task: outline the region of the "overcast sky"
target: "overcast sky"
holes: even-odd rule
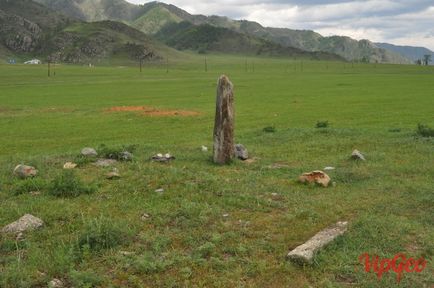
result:
[[[345,35],[357,39],[368,39],[375,42],[386,42],[401,45],[424,46],[434,51],[434,0],[367,0],[363,1],[335,0],[326,1],[322,0],[224,0],[217,1],[213,0],[171,0],[162,2],[173,4],[193,14],[215,15],[226,16],[236,19],[245,19],[258,22],[264,26],[277,27],[283,27],[295,29],[309,29],[320,33],[325,36],[334,35]],[[142,4],[151,1],[137,0],[126,0],[133,3]]]

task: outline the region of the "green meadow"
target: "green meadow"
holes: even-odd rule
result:
[[[52,278],[60,279],[70,287],[433,287],[434,283],[434,138],[418,135],[417,128],[419,122],[434,128],[434,68],[411,65],[388,65],[209,55],[200,57],[191,55],[185,59],[169,59],[168,64],[145,64],[140,73],[138,65],[121,66],[118,62],[93,67],[62,65],[51,66],[51,77],[47,77],[47,66],[0,65],[0,228],[29,212],[45,221],[43,229],[27,233],[18,241],[14,235],[0,234],[0,287],[45,287]],[[247,163],[238,160],[225,167],[212,164],[212,133],[214,122],[216,83],[221,74],[227,74],[235,87],[235,142],[244,144],[253,160]],[[347,233],[318,253],[312,265],[299,266],[286,260],[286,254],[322,229],[342,219],[350,222]],[[379,280],[374,272],[366,273],[359,259],[363,253],[392,259],[397,252],[416,259],[427,259],[427,267],[420,273],[404,273],[399,284],[395,272],[389,270]],[[108,181],[105,176],[113,167],[97,167],[79,156],[82,147],[103,148],[115,150],[134,145],[133,161],[114,164],[122,178]],[[52,192],[55,180],[71,177],[93,190],[76,197],[57,197]],[[321,169],[332,165],[336,170],[327,171],[335,185],[326,188],[298,183],[296,178],[304,172]],[[21,163],[35,166],[40,172],[34,179],[20,180],[11,175],[14,167]],[[148,115],[142,111],[113,111],[113,107],[153,107],[158,111],[178,111],[172,114]],[[156,153],[170,153],[177,158],[167,165],[148,160]],[[79,163],[72,176],[62,171],[63,164],[69,161]],[[365,154],[366,161],[355,161],[349,158],[354,148]],[[318,121],[329,121],[326,128],[315,128]],[[201,150],[202,145],[209,147],[207,153]],[[184,112],[196,112],[185,117]],[[72,183],[70,189],[80,185]]]

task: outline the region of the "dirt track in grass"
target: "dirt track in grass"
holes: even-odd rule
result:
[[[160,116],[164,117],[171,116],[197,116],[202,114],[196,111],[180,110],[158,109],[154,107],[148,106],[115,106],[117,107],[112,107],[106,110],[106,111],[111,112],[137,112],[143,115],[150,116]]]

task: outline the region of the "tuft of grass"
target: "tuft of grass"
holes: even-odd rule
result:
[[[154,254],[150,252],[146,252],[141,256],[134,260],[132,264],[135,270],[142,273],[149,274],[161,272],[166,270],[175,264],[175,260],[170,257],[159,256]]]
[[[98,155],[105,158],[109,159],[113,159],[117,160],[124,161],[126,160],[124,157],[123,153],[125,152],[134,153],[137,147],[137,145],[125,145],[118,147],[109,147],[104,144],[101,144],[97,149]],[[127,161],[130,160],[128,158]]]
[[[202,245],[198,247],[195,251],[196,255],[200,257],[201,258],[208,258],[214,255],[216,248],[215,244],[214,244],[210,242],[207,242]]]
[[[268,133],[275,133],[277,131],[275,127],[276,126],[268,126],[263,128],[263,132]]]
[[[316,125],[314,126],[317,128],[327,128],[329,126],[329,122],[327,120],[325,121],[317,121]]]
[[[87,250],[91,252],[95,252],[100,251],[104,249],[110,249],[119,245],[128,243],[131,237],[131,232],[127,226],[115,222],[111,219],[103,217],[92,219],[92,220],[85,224],[84,230],[81,234],[78,241],[79,248],[82,250]]]
[[[419,135],[423,137],[434,137],[434,129],[426,125],[419,123],[417,127],[416,133]]]
[[[92,271],[79,271],[73,270],[69,273],[69,277],[74,287],[99,287],[103,282],[103,278],[97,274]]]
[[[388,131],[392,133],[397,133],[401,132],[401,128],[390,128]]]
[[[47,184],[46,180],[39,178],[27,178],[27,179],[16,181],[14,181],[13,186],[11,189],[14,195],[19,195],[27,193],[34,191],[40,191],[46,188]]]
[[[82,194],[91,194],[97,190],[96,186],[92,185],[87,185],[82,182],[73,170],[63,170],[59,175],[54,178],[48,187],[48,191],[50,195],[61,197],[76,197]]]
[[[96,158],[94,157],[87,157],[80,154],[75,156],[73,162],[79,165],[79,166],[83,166],[89,163],[95,162]]]

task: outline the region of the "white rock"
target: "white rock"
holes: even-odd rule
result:
[[[77,164],[72,162],[67,162],[63,165],[63,169],[73,169],[77,167]]]
[[[308,241],[289,252],[290,253],[286,256],[290,259],[296,262],[303,263],[312,263],[315,253],[337,238],[339,236],[345,233],[347,229],[348,222],[337,222],[336,224],[329,227],[321,231],[308,240]]]
[[[356,160],[361,160],[365,161],[366,160],[364,156],[361,152],[356,149],[354,150],[353,151],[351,155],[351,159],[352,158]]]
[[[329,166],[325,167],[323,167],[325,168],[322,170],[327,171],[335,170],[335,167]]]
[[[64,287],[64,283],[60,280],[55,278],[53,279],[48,283],[48,287],[51,288],[60,288]]]
[[[93,157],[98,155],[98,154],[94,148],[86,147],[82,149],[81,152],[82,155],[88,157]]]
[[[4,233],[18,233],[36,229],[41,228],[44,224],[44,223],[41,219],[34,216],[30,214],[26,214],[20,218],[16,221],[9,224],[4,227],[0,230]]]

